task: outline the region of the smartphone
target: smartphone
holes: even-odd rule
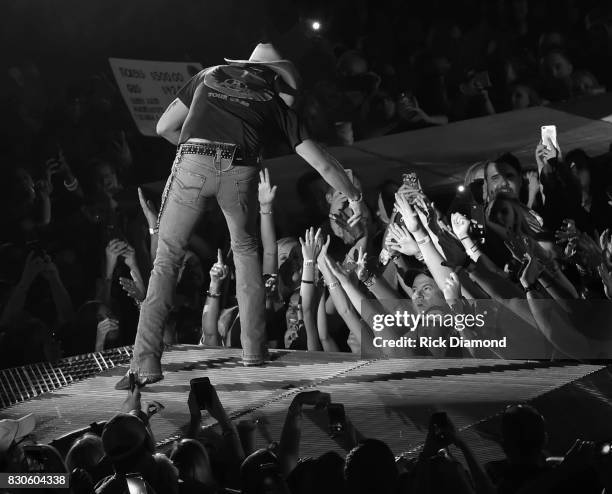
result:
[[[490,78],[488,71],[483,71],[475,74],[473,78],[474,84],[486,89],[486,88],[490,88],[492,86]]]
[[[544,145],[548,148],[552,150],[553,149],[559,149],[557,138],[557,130],[555,125],[550,125],[546,126],[541,126],[541,140]]]
[[[208,377],[203,377],[199,378],[195,378],[190,380],[190,387],[194,394],[196,398],[200,410],[206,409],[206,404],[209,400],[212,391],[212,387],[210,381]]]
[[[419,180],[417,176],[416,172],[410,172],[402,174],[403,187],[402,191],[404,195],[408,197],[413,195],[417,193],[422,195],[422,188]],[[414,202],[414,198],[411,198],[410,202],[411,204]]]
[[[133,393],[136,387],[136,378],[134,373],[130,371],[129,376],[129,380],[130,392]]]
[[[349,178],[349,179],[354,186],[355,184],[354,177],[352,169],[346,169],[344,170],[346,174]]]
[[[328,412],[329,426],[329,432],[332,437],[339,435],[344,433],[346,429],[346,421],[345,410],[343,405],[338,403],[330,403],[327,407]]]
[[[435,412],[431,417],[430,425],[436,437],[441,441],[445,442],[449,439],[445,435],[444,430],[448,425],[448,417],[446,412]]]
[[[470,206],[470,236],[481,241],[484,241],[486,233],[485,227],[486,223],[484,206],[473,202]]]

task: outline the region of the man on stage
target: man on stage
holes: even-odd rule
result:
[[[282,58],[271,44],[258,44],[248,60],[226,60],[227,64],[208,68],[195,75],[178,93],[157,124],[157,133],[179,148],[163,194],[158,221],[158,247],[145,301],[142,305],[130,371],[141,386],[162,380],[161,358],[163,347],[163,328],[170,309],[180,267],[190,235],[208,200],[216,199],[225,216],[229,230],[236,272],[236,286],[241,328],[242,360],[244,365],[262,365],[267,358],[262,267],[258,252],[257,227],[257,191],[262,147],[270,141],[285,139],[297,153],[319,172],[330,185],[347,196],[353,213],[350,224],[358,223],[365,208],[361,195],[334,158],[309,138],[296,113],[291,109],[299,87],[299,74],[291,62]],[[128,389],[129,374],[116,385],[116,389]]]

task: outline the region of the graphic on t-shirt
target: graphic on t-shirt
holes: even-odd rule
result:
[[[232,97],[254,101],[270,101],[273,97],[274,93],[267,87],[265,80],[259,77],[250,71],[240,67],[227,66],[218,67],[205,74],[204,82],[206,86],[210,88]]]

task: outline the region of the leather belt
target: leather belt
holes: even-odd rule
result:
[[[235,144],[225,143],[186,142],[180,146],[180,154],[194,154],[215,157],[219,159],[232,159],[235,161],[252,161],[255,165],[259,160],[259,154],[251,153],[244,153],[241,147]]]

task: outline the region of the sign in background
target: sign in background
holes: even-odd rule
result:
[[[123,98],[130,111],[138,130],[145,136],[156,136],[156,124],[170,102],[174,100],[177,93],[191,77],[201,70],[202,66],[198,63],[149,61],[109,58],[109,62]]]

